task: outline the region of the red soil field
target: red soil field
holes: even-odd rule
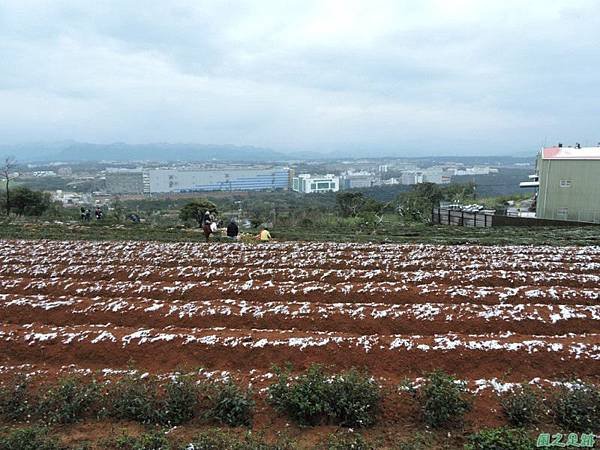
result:
[[[272,377],[272,365],[291,363],[296,371],[318,362],[337,370],[353,367],[365,368],[386,385],[394,386],[406,378],[417,381],[427,372],[440,367],[468,382],[471,390],[486,396],[508,389],[515,383],[555,385],[577,378],[596,383],[600,380],[600,247],[503,247],[318,243],[216,244],[129,242],[27,241],[0,241],[0,378],[23,372],[46,378],[59,373],[99,373],[108,377],[130,368],[163,375],[180,369],[199,370],[199,376],[227,376],[264,388]]]

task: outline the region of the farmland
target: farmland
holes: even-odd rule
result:
[[[576,379],[597,384],[600,380],[600,247],[502,246],[329,243],[212,244],[117,241],[56,241],[0,240],[0,377],[5,380],[18,373],[28,373],[34,381],[67,374],[94,374],[107,379],[131,370],[165,376],[184,369],[200,378],[231,378],[244,385],[252,384],[259,398],[274,376],[273,366],[291,364],[297,373],[317,363],[337,371],[355,368],[367,370],[389,393],[382,412],[382,426],[411,425],[399,385],[418,385],[426,373],[440,368],[466,382],[469,392],[476,394],[474,412],[467,418],[472,427],[502,424],[495,397],[521,383],[544,388],[564,385]],[[261,401],[256,427],[273,425],[277,414]]]

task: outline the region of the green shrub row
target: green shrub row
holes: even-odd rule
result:
[[[163,382],[152,376],[143,378],[129,375],[111,383],[100,383],[81,378],[68,377],[33,390],[25,377],[18,377],[0,389],[0,420],[20,422],[41,421],[47,424],[66,424],[93,417],[135,421],[144,424],[176,426],[197,418],[230,426],[251,426],[255,406],[251,390],[241,388],[233,382],[197,382],[189,376],[176,375]],[[381,388],[372,377],[355,369],[340,373],[328,374],[322,366],[314,365],[300,375],[292,378],[290,369],[275,368],[276,380],[269,386],[267,400],[276,410],[301,425],[310,426],[328,424],[354,428],[370,427],[376,423],[382,399]],[[501,406],[509,424],[515,427],[525,427],[535,424],[544,418],[545,410],[549,410],[554,421],[568,432],[592,432],[600,421],[600,389],[592,385],[575,383],[557,390],[545,399],[539,391],[525,385],[501,396]],[[467,412],[471,409],[472,399],[464,384],[442,371],[431,372],[419,389],[410,389],[419,408],[422,421],[429,427],[436,429],[460,427]]]
[[[231,382],[196,382],[189,376],[177,375],[165,382],[161,382],[155,377],[142,378],[129,375],[113,383],[102,384],[80,378],[69,377],[61,379],[56,383],[42,386],[36,390],[31,389],[26,378],[18,377],[12,382],[0,389],[0,417],[5,421],[14,421],[25,422],[39,420],[49,424],[62,424],[73,423],[89,417],[107,417],[119,420],[131,420],[146,424],[157,424],[175,426],[185,423],[195,418],[218,422],[231,426],[251,425],[254,408],[251,391],[242,389]]]
[[[526,427],[540,422],[545,416],[544,409],[549,409],[551,416],[556,423],[571,432],[591,432],[600,421],[600,389],[592,385],[581,383],[572,383],[571,385],[562,387],[545,399],[529,385],[523,385],[501,396],[500,402],[505,416],[509,424],[516,427]],[[421,389],[407,389],[413,394],[419,406],[423,422],[433,428],[446,428],[458,426],[462,423],[465,414],[471,409],[472,399],[467,392],[464,384],[442,371],[434,371],[428,375]]]
[[[485,429],[471,435],[467,438],[468,442],[464,447],[465,450],[534,450],[535,447],[534,442],[525,430],[521,429],[514,429],[502,427],[501,428]]]
[[[581,383],[574,383],[569,386],[563,386],[548,398],[544,399],[529,386],[525,385],[503,396],[501,402],[505,416],[511,425],[522,427],[531,425],[540,422],[544,417],[544,404],[547,403],[554,422],[570,432],[593,432],[600,422],[600,389],[592,385]]]
[[[93,443],[88,441],[68,447],[60,444],[59,440],[49,434],[46,428],[30,427],[3,433],[0,429],[0,449],[5,450],[89,450],[93,449],[112,450],[295,450],[299,448],[296,442],[285,436],[277,436],[273,439],[267,440],[263,434],[249,431],[242,434],[220,429],[210,429],[199,433],[190,441],[183,442],[179,439],[170,439],[164,431],[157,430],[134,436],[126,433],[103,439]],[[359,434],[353,433],[333,434],[328,436],[315,446],[315,450],[370,450],[376,448]]]
[[[8,433],[0,435],[0,448],[3,450],[62,450],[64,447],[59,444],[58,440],[48,434],[47,429],[32,427],[28,428],[19,429]]]
[[[111,383],[103,384],[78,378],[64,378],[54,384],[43,386],[36,391],[30,388],[26,378],[20,377],[0,390],[0,417],[5,421],[21,421],[40,420],[48,424],[61,423],[72,423],[87,417],[107,417],[119,420],[132,420],[143,424],[180,425],[197,417],[231,426],[247,426],[251,424],[254,408],[252,391],[243,389],[231,382],[222,383],[196,382],[189,376],[179,375],[165,382],[159,382],[157,378],[148,376],[144,378],[130,375]],[[303,425],[330,423],[348,427],[370,427],[376,422],[381,400],[381,391],[376,381],[367,375],[354,370],[328,376],[321,366],[311,366],[302,376],[292,380],[289,371],[277,370],[277,382],[270,386],[268,400],[277,410]]]
[[[179,439],[168,437],[164,431],[157,430],[137,435],[123,434],[105,438],[93,443],[88,441],[68,447],[61,444],[59,440],[52,436],[43,428],[30,427],[11,431],[7,433],[0,432],[0,449],[5,450],[89,450],[93,449],[112,450],[295,450],[301,448],[296,442],[284,436],[277,436],[273,439],[267,441],[263,434],[249,431],[241,434],[219,429],[210,429],[197,434],[192,440],[183,442]],[[531,450],[535,448],[533,439],[522,429],[498,428],[494,429],[485,429],[466,437],[465,450]],[[312,448],[316,450],[374,450],[383,446],[383,441],[368,439],[355,432],[337,432],[320,439]],[[394,450],[430,450],[434,444],[432,437],[417,434],[411,438],[387,443],[384,447]],[[444,448],[460,448],[458,447],[448,447],[450,443],[438,437]]]

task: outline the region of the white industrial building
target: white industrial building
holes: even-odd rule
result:
[[[352,171],[346,171],[340,178],[340,186],[342,189],[365,188],[376,186],[381,184],[381,180],[380,176],[377,176],[370,172],[364,171],[360,171],[356,172]]]
[[[424,169],[422,173],[423,178],[423,182],[433,183],[438,184],[447,184],[451,182],[451,178],[452,174],[445,170],[438,168],[430,168],[428,169]]]
[[[321,175],[301,174],[293,178],[292,185],[292,190],[303,193],[314,193],[337,192],[340,188],[340,181],[339,177],[332,174]]]
[[[223,166],[210,168],[200,167],[161,168],[151,169],[119,170],[107,171],[106,178],[107,190],[111,193],[145,193],[150,194],[157,193],[209,191],[238,191],[261,190],[289,190],[291,172],[289,168],[265,166]]]
[[[497,173],[500,171],[496,168],[494,168],[487,166],[473,166],[475,167],[470,167],[462,169],[457,169],[453,172],[455,176],[476,175],[488,175],[492,173]]]
[[[406,171],[401,173],[401,184],[404,185],[413,185],[421,183],[423,183],[423,176],[422,172],[416,171]]]
[[[406,185],[412,185],[424,183],[447,184],[451,182],[451,172],[441,169],[433,167],[434,168],[430,168],[414,171],[408,171],[402,172],[401,179],[401,184]]]
[[[52,200],[59,202],[65,207],[74,207],[84,205],[88,205],[93,203],[91,194],[84,193],[70,192],[61,190],[57,190],[51,194]]]
[[[285,190],[289,188],[290,180],[290,168],[262,167],[228,167],[209,169],[151,169],[147,171],[149,182],[150,193],[171,192],[218,191],[274,190],[279,189]]]

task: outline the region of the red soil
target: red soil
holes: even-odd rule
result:
[[[0,377],[21,371],[51,374],[88,369],[126,369],[133,360],[139,369],[162,374],[183,367],[229,372],[232,376],[264,386],[268,382],[272,364],[292,363],[297,370],[318,362],[335,368],[365,367],[389,386],[440,367],[468,381],[497,379],[507,382],[528,382],[535,378],[556,381],[577,377],[596,382],[600,381],[600,248],[504,247],[292,243],[264,245],[218,245],[188,244],[0,241]],[[495,397],[488,387],[476,411],[476,419],[493,423],[498,418],[487,398]]]

